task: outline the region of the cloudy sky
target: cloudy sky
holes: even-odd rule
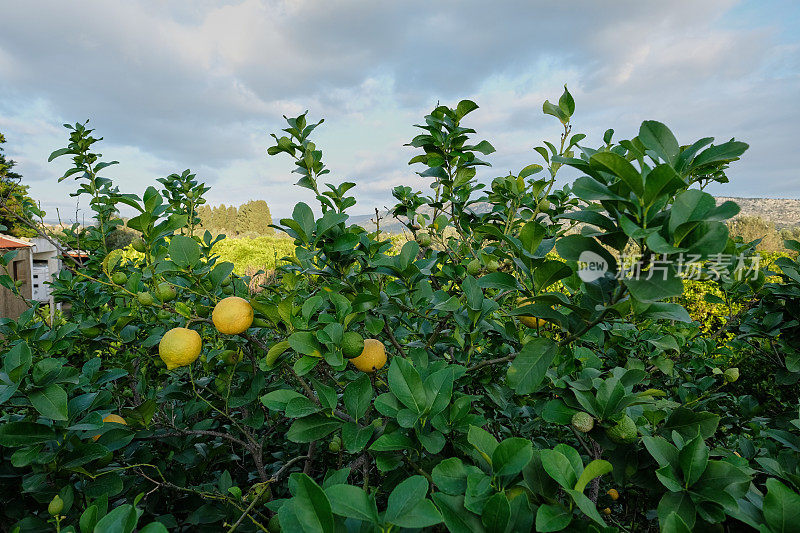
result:
[[[752,147],[730,172],[731,183],[712,193],[748,197],[800,197],[800,173],[795,159],[800,108],[800,4],[790,0],[673,0],[666,2],[627,0],[378,2],[370,1],[148,0],[46,1],[5,3],[0,10],[0,130],[7,138],[6,150],[52,219],[58,209],[64,218],[75,217],[71,183],[55,183],[70,161],[46,162],[50,151],[66,145],[67,133],[61,123],[87,120],[105,140],[100,144],[104,158],[121,162],[106,173],[125,191],[140,194],[159,177],[190,168],[213,189],[207,194],[210,204],[238,204],[251,199],[266,199],[276,217],[288,215],[296,202],[313,200],[295,182],[290,159],[265,156],[270,134],[282,128],[282,116],[310,110],[310,119],[326,118],[317,136],[334,181],[356,181],[357,214],[390,204],[390,188],[401,183],[425,187],[406,162],[414,153],[403,145],[415,135],[414,124],[440,101],[452,105],[466,97],[481,105],[467,122],[498,149],[488,158],[494,166],[478,173],[484,181],[539,161],[532,147],[559,134],[557,121],[540,113],[543,99],[557,99],[565,82],[577,101],[574,131],[588,133],[587,145],[599,145],[603,130],[613,126],[619,139],[635,135],[642,120],[655,119],[667,123],[684,145],[707,135],[722,141],[736,137]]]

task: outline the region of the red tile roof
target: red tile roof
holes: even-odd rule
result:
[[[33,243],[8,235],[4,234],[0,234],[0,249],[13,249],[31,247],[33,246]]]

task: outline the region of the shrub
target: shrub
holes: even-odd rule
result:
[[[796,386],[800,373],[800,264],[781,256],[769,272],[751,271],[753,244],[730,238],[724,221],[739,213],[732,201],[718,206],[702,189],[712,181],[726,182],[725,171],[748,147],[734,139],[714,146],[710,138],[682,146],[664,124],[646,120],[635,138],[614,142],[612,129],[593,148],[571,130],[575,103],[566,89],[557,103],[545,102],[543,111],[561,123],[560,139],[535,149],[542,160],[484,186],[475,177],[494,148],[467,125],[473,101],[433,109],[410,144],[420,152],[410,160],[431,183],[431,194],[396,186],[392,211],[412,237],[392,253],[393,243],[348,222],[353,183],[319,184],[327,170],[305,114],[290,119],[268,154],[290,156],[303,186],[315,192],[321,215],[302,202],[279,224],[295,248],[272,282],[254,297],[223,253],[225,240],[197,230],[194,209],[207,189],[187,173],[137,196],[122,193],[100,174],[107,165],[91,149],[96,140],[84,123],[70,126],[70,144],[50,157],[72,156],[79,194],[90,196],[96,225],[65,231],[67,246],[79,239],[89,258],[62,271],[52,285],[56,301],[71,306],[70,316],[48,325],[36,304],[17,321],[3,320],[0,437],[2,522],[18,530],[129,531],[199,530],[316,532],[417,530],[452,531],[690,531],[716,528],[788,531],[797,525],[800,438]],[[707,291],[733,311],[718,329],[705,333],[678,302],[685,286],[675,267],[686,254],[695,258]],[[127,224],[142,234],[141,253],[111,251],[106,240],[121,202],[139,212]],[[215,304],[232,295],[248,299],[255,316],[237,299],[236,327],[252,326],[241,334],[221,334],[210,321]],[[566,188],[555,189],[557,173],[565,165],[583,174]],[[641,276],[619,276],[625,249],[641,253],[632,263]],[[174,329],[162,351],[172,370],[156,355],[162,336]],[[470,209],[476,201],[490,204],[487,211]],[[124,286],[112,281],[122,271]]]

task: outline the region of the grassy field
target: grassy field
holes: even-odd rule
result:
[[[287,263],[283,258],[294,255],[295,248],[293,239],[284,237],[264,236],[255,238],[226,238],[215,245],[213,251],[218,254],[223,261],[231,261],[234,265],[234,270],[238,275],[251,274],[259,270],[270,270],[281,264]]]

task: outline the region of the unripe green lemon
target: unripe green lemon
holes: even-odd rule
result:
[[[232,295],[234,292],[234,290],[232,286],[231,285],[227,285],[227,286],[222,287],[222,290],[223,294],[228,295]]]
[[[377,428],[381,428],[383,425],[383,421],[381,418],[377,418],[371,422],[372,426],[377,429]]]
[[[64,507],[64,503],[62,499],[61,499],[59,495],[55,495],[51,501],[48,506],[48,512],[51,516],[55,516],[60,514]]]
[[[145,251],[145,244],[144,240],[140,238],[135,238],[131,243],[132,248],[136,251],[142,253],[146,252]]]
[[[329,451],[333,453],[337,453],[341,450],[341,446],[339,442],[335,440],[331,440],[329,443],[328,447]]]
[[[164,309],[162,309],[158,311],[157,315],[160,320],[167,320],[171,318],[172,314],[168,311]]]
[[[481,263],[479,259],[475,258],[470,261],[467,265],[467,273],[472,276],[479,274],[482,268]]]
[[[227,286],[231,284],[231,278],[229,277],[225,277],[220,284],[223,287]]]
[[[495,272],[499,269],[499,265],[498,261],[494,259],[490,259],[486,264],[486,268],[487,272],[491,273]]]
[[[419,232],[417,235],[417,243],[422,247],[430,247],[432,243],[432,239],[431,235],[427,232]]]
[[[351,359],[360,356],[364,348],[364,339],[359,333],[352,331],[348,331],[343,334],[341,345],[342,351],[345,357]]]
[[[538,202],[538,210],[541,212],[545,212],[549,210],[551,205],[548,199],[545,198]]]
[[[128,279],[126,274],[122,272],[117,272],[112,275],[112,282],[117,285],[123,285],[127,282],[127,278]]]
[[[144,306],[151,306],[155,304],[155,300],[153,296],[150,292],[139,292],[137,295],[137,299],[140,304]]]
[[[593,429],[594,425],[594,420],[592,416],[585,412],[579,411],[574,414],[571,422],[573,427],[578,431],[582,433],[588,433]]]
[[[242,353],[231,349],[223,351],[220,355],[220,357],[223,362],[228,365],[232,365],[241,361],[242,359]]]
[[[740,373],[738,367],[732,367],[725,370],[724,374],[724,378],[726,382],[731,383],[736,382],[739,378]]]
[[[614,442],[621,444],[629,444],[635,442],[638,437],[638,431],[635,422],[628,415],[624,415],[616,425],[609,428],[606,431],[607,436]]]
[[[175,299],[177,295],[177,291],[173,286],[166,282],[161,282],[157,287],[156,293],[159,299],[163,302],[169,302]]]

